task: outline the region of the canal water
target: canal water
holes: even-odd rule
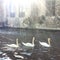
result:
[[[60,45],[60,31],[58,30],[49,30],[43,29],[45,30],[41,29],[17,29],[9,28],[5,29],[7,28],[4,28],[0,29],[0,36],[1,34],[0,38],[2,36],[3,37],[9,40],[7,41],[10,41],[11,40],[15,42],[16,38],[20,39],[19,40],[19,44],[21,41],[27,42],[31,42],[33,36],[34,38],[35,36],[36,40],[40,41],[39,40],[43,42],[43,41],[46,42],[44,41],[48,42],[48,40],[46,39],[51,38],[51,44],[57,47],[59,47]]]
[[[9,28],[5,29],[7,28],[4,28],[0,29],[0,42],[5,43],[16,43],[16,38],[20,39],[18,40],[20,44],[22,41],[27,42],[31,42],[33,37],[37,38],[36,39],[36,40],[44,42],[47,42],[48,44],[48,38],[51,38],[51,46],[55,48],[52,49],[51,47],[51,52],[47,55],[52,54],[49,56],[53,55],[54,58],[55,54],[57,56],[56,58],[55,56],[56,60],[60,60],[60,30],[53,30],[39,29],[22,29],[24,28],[19,29]],[[54,60],[52,57],[51,60]],[[43,55],[45,56],[44,53]]]

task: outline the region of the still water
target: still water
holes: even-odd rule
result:
[[[9,29],[4,28],[4,29],[0,29],[0,42],[4,43],[3,42],[7,42],[8,43],[9,42],[9,43],[15,43],[15,41],[17,37],[19,39],[19,43],[21,43],[23,40],[24,42],[31,42],[33,36],[36,38],[36,40],[38,40],[38,41],[42,41],[42,42],[48,42],[48,40],[46,39],[51,38],[51,46],[53,47],[51,48],[49,53],[45,53],[45,51],[42,50],[42,55],[39,55],[42,56],[44,59],[42,59],[43,60],[45,59],[45,60],[60,60],[60,31],[59,30],[42,30],[42,29],[11,29],[10,27]],[[4,58],[0,58],[1,60],[5,60]],[[33,54],[34,58],[35,58],[35,54]],[[37,57],[38,55],[36,55],[36,58],[39,58]],[[38,59],[41,60],[41,59]],[[14,41],[12,42],[12,41]],[[49,58],[51,58],[49,59]],[[41,53],[40,54],[41,54]],[[48,56],[48,57],[47,56]],[[6,59],[7,60],[7,59]],[[35,60],[35,59],[34,59]]]
[[[4,28],[0,29],[0,35],[6,37],[4,38],[12,39],[14,42],[16,38],[18,38],[20,43],[21,41],[28,42],[26,41],[31,42],[33,35],[36,39],[36,40],[40,41],[38,40],[43,41],[47,41],[45,42],[49,41],[46,39],[51,38],[51,44],[55,46],[55,47],[59,47],[60,45],[60,30],[48,30],[44,29],[46,30],[40,29],[17,29],[9,28],[5,29],[7,28]],[[10,41],[10,40],[9,39],[9,41]]]

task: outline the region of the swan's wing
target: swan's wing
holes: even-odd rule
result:
[[[50,45],[44,42],[41,42],[39,41],[40,44],[45,47],[50,47]]]
[[[50,45],[46,43],[42,43],[42,45],[46,47],[50,47]]]
[[[28,44],[23,42],[21,43],[25,46]]]
[[[15,44],[9,44],[6,46],[13,47],[19,47]]]
[[[24,46],[33,47],[35,45],[31,43],[26,43],[22,42],[22,43]]]
[[[20,55],[13,55],[17,58],[25,59],[24,58],[24,57]]]

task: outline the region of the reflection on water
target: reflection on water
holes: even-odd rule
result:
[[[23,40],[24,42],[31,42],[33,36],[36,38],[37,41],[47,42],[47,40],[50,37],[51,38],[51,46],[52,46],[51,48],[46,48],[41,46],[41,45],[39,50],[35,50],[34,48],[33,51],[28,50],[28,51],[23,51],[22,53],[21,51],[17,51],[17,53],[19,53],[17,56],[23,56],[24,57],[24,59],[19,59],[19,60],[60,60],[60,48],[59,47],[60,47],[60,31],[57,31],[57,30],[38,30],[38,29],[5,29],[5,30],[4,29],[0,29],[0,42],[2,42],[3,45],[3,42],[6,42],[5,44],[9,42],[10,45],[11,43],[15,43],[15,41],[17,37],[19,39],[19,43],[21,43]],[[12,60],[17,60],[17,58],[14,57],[13,53],[15,52],[12,53],[12,52],[11,53],[7,53],[9,57],[6,58],[3,57],[0,58],[0,60],[8,60],[10,57]],[[14,41],[12,42],[12,41]],[[1,45],[0,46],[1,46]],[[38,47],[39,48],[39,47]],[[13,51],[13,50],[12,51]],[[30,51],[30,52],[29,52]],[[29,55],[30,54],[30,55]],[[15,55],[16,56],[16,55]]]
[[[10,29],[6,28],[8,29],[5,28],[4,29],[0,29],[0,35],[2,35],[10,39],[10,38],[15,41],[16,38],[19,38],[19,42],[24,41],[25,42],[29,41],[27,42],[31,42],[32,37],[35,36],[38,41],[40,40],[41,41],[46,41],[47,43],[47,39],[50,37],[52,41],[51,44],[57,47],[60,47],[60,42],[59,44],[60,40],[60,31],[58,30],[48,30],[34,29],[14,29],[8,28]]]
[[[51,46],[50,51],[48,50],[49,51],[38,49],[40,50],[36,49],[35,48],[32,52],[24,51],[19,51],[15,52],[9,51],[5,53],[7,54],[2,53],[2,57],[0,53],[0,60],[60,60],[60,52],[57,51],[58,50],[54,48],[54,50]],[[55,49],[56,51],[54,51]],[[14,53],[15,53],[15,54],[14,55]]]

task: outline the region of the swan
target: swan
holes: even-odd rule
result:
[[[18,39],[18,37],[16,40],[16,44],[5,44],[4,47],[0,48],[4,51],[15,51],[18,47],[19,49]]]
[[[48,38],[48,43],[39,41],[40,45],[44,46],[45,47],[51,47],[50,42],[50,38]]]
[[[18,37],[16,40],[16,44],[7,44],[8,47],[12,47],[17,48],[19,47],[18,41]]]
[[[0,60],[13,60],[8,57],[4,57]]]
[[[2,57],[3,55],[4,57],[0,59],[2,60],[13,60],[9,57],[8,56],[6,53],[3,53]]]
[[[20,55],[14,55],[16,59],[17,58],[24,59],[24,57]]]
[[[30,42],[26,43],[22,42],[22,43],[25,47],[29,47],[33,48],[34,47],[34,43],[35,37],[33,37],[32,42],[33,43],[28,43]]]

